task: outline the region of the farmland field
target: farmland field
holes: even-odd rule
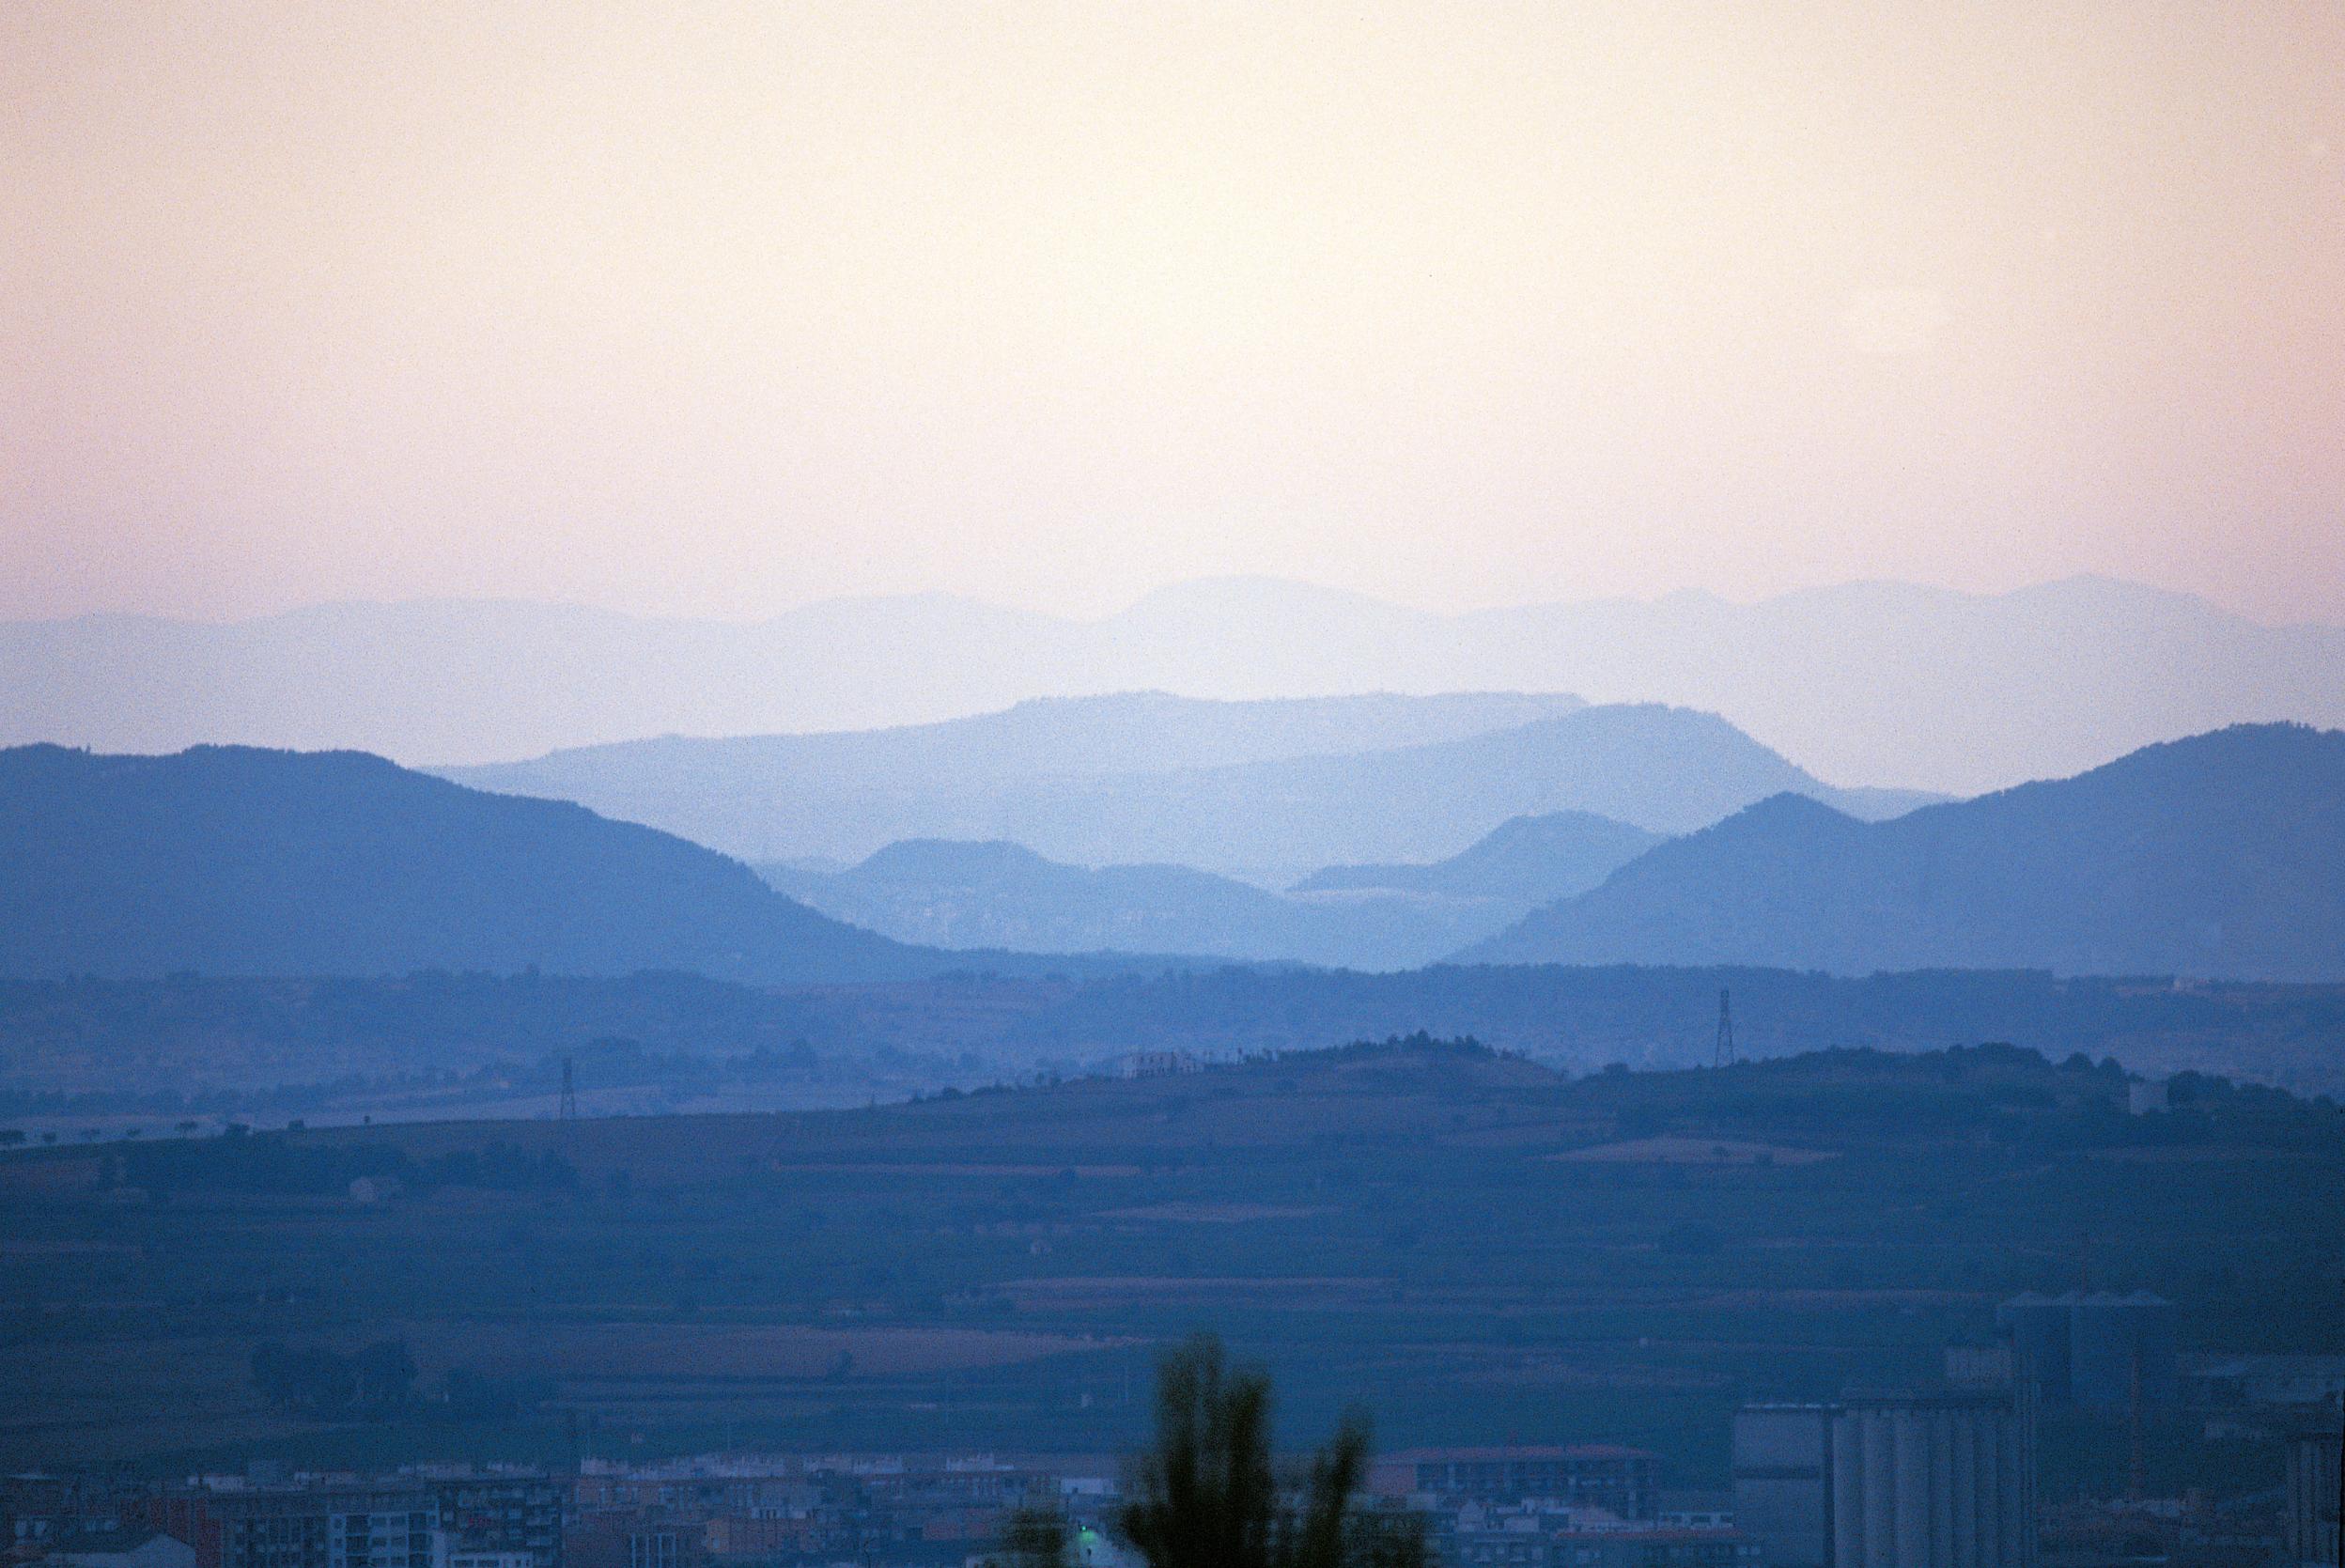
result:
[[[2128,1116],[2121,1072],[1997,1047],[1912,1056],[1838,1051],[1718,1070],[1564,1076],[1478,1048],[1419,1042],[1295,1055],[1157,1079],[1091,1079],[858,1110],[349,1128],[21,1154],[0,1161],[10,1358],[36,1396],[0,1409],[0,1460],[14,1466],[104,1456],[159,1468],[275,1452],[384,1458],[448,1450],[553,1456],[741,1444],[1116,1449],[1143,1424],[1148,1365],[1164,1340],[1206,1326],[1275,1368],[1289,1425],[1301,1436],[1363,1401],[1387,1442],[1611,1439],[1656,1447],[1686,1484],[1720,1479],[1726,1415],[1736,1402],[1936,1375],[1946,1344],[1988,1333],[1995,1302],[2020,1289],[2151,1288],[2182,1303],[2186,1351],[2313,1350],[2340,1338],[2334,1195],[2345,1172],[2345,1116],[2277,1092],[2184,1079],[2175,1111]],[[266,1342],[349,1352],[385,1339],[406,1343],[427,1394],[454,1374],[527,1383],[520,1408],[468,1426],[430,1403],[374,1420],[283,1409],[252,1385],[251,1353]],[[2151,1467],[2242,1465],[2178,1427],[2151,1433]]]

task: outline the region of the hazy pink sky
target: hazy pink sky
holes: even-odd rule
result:
[[[1437,607],[1704,587],[1737,598],[1861,576],[1996,588],[2091,569],[2190,589],[2267,617],[2345,620],[2345,7],[2331,0],[2189,4],[1112,5],[95,5],[16,0],[0,10],[0,615],[134,609],[214,617],[348,596],[520,595],[664,611],[749,615],[834,594],[943,589],[1054,610],[1101,612],[1169,580],[1233,571],[1291,575]]]

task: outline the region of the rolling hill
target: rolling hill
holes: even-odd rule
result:
[[[1381,726],[1388,738],[1414,726],[1421,738],[1343,748],[1325,722],[1301,735],[1283,722],[1269,733],[1289,737],[1284,751],[1212,762],[1204,743],[1152,744],[1198,719],[1264,727],[1250,705],[1201,705],[1144,694],[1022,707],[982,720],[863,736],[648,741],[446,775],[483,787],[575,800],[607,815],[658,827],[752,861],[860,860],[900,839],[1005,840],[1073,865],[1177,863],[1280,888],[1329,863],[1436,860],[1459,852],[1514,815],[1568,810],[1592,812],[1658,832],[1686,832],[1778,791],[1800,791],[1869,816],[1909,808],[1922,798],[1892,792],[1832,789],[1714,715],[1649,706],[1588,708],[1568,698],[1351,699],[1397,717]]]
[[[189,970],[221,974],[380,974],[431,969],[613,974],[664,968],[760,982],[893,978],[933,972],[955,960],[842,925],[775,893],[745,866],[663,832],[603,819],[576,805],[474,792],[363,753],[295,753],[208,746],[167,756],[109,756],[36,745],[0,753],[0,974],[148,976]]]
[[[1601,883],[1610,873],[1662,841],[1661,835],[1587,812],[1568,811],[1510,818],[1479,841],[1448,859],[1432,862],[1329,866],[1309,876],[1291,890],[1297,893],[1393,891],[1461,898],[1499,900],[1531,907],[1581,893]]]
[[[1732,1412],[1754,1394],[1825,1399],[1851,1382],[1896,1382],[1991,1325],[1996,1299],[2072,1280],[2079,1224],[2111,1289],[2151,1288],[2182,1304],[2187,1348],[2309,1355],[2337,1343],[2335,1187],[2345,1174],[2345,1128],[2331,1107],[2200,1079],[2173,1116],[2128,1117],[2123,1072],[1999,1045],[1904,1056],[1840,1049],[1717,1070],[1563,1074],[1468,1045],[1420,1040],[1304,1052],[1155,1077],[1105,1076],[822,1112],[383,1125],[0,1152],[0,1219],[14,1296],[52,1307],[9,1348],[12,1387],[54,1401],[54,1419],[0,1424],[0,1463],[175,1466],[191,1451],[232,1460],[352,1433],[309,1413],[256,1421],[248,1354],[259,1341],[345,1348],[403,1339],[432,1382],[459,1366],[549,1379],[549,1407],[526,1420],[459,1424],[427,1405],[359,1429],[373,1452],[405,1463],[474,1443],[535,1462],[704,1449],[713,1429],[763,1451],[1115,1452],[1146,1432],[1150,1363],[1202,1321],[1274,1370],[1282,1419],[1312,1431],[1370,1396],[1387,1444],[1617,1441],[1663,1451],[1681,1477],[1723,1483]],[[2226,1450],[2178,1420],[2151,1452],[2159,1486],[2197,1483]],[[2125,1485],[2123,1426],[2110,1421],[2092,1484]]]
[[[1434,896],[1377,891],[1314,895],[1274,893],[1243,881],[1177,865],[1075,866],[1050,861],[1015,844],[907,839],[848,869],[830,872],[776,864],[757,868],[774,886],[828,915],[909,942],[1031,953],[1174,952],[1248,960],[1282,960],[1363,970],[1415,968],[1505,926],[1539,901]]]
[[[2041,968],[2061,972],[2312,981],[2345,978],[2345,732],[2254,724],[2146,748],[2072,779],[2031,784],[1869,825],[1795,795],[1768,799],[1705,831],[1653,849],[1592,892],[1540,910],[1460,957],[1491,963],[1739,963],[1849,973],[1932,968]]]
[[[1039,953],[1109,950],[1181,953],[1377,970],[1416,967],[1504,928],[1539,905],[1584,891],[1657,841],[1656,834],[1588,814],[1568,812],[1512,819],[1456,856],[1434,863],[1340,866],[1316,872],[1284,893],[1176,864],[1131,864],[1085,867],[1050,861],[1015,843],[921,839],[898,841],[850,868],[804,862],[763,864],[756,869],[779,890],[837,919],[909,942]]]

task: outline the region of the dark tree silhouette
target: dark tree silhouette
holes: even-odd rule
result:
[[[1056,1513],[1038,1509],[1019,1509],[1009,1517],[999,1547],[986,1559],[983,1568],[1070,1568],[1072,1561],[1065,1518]]]
[[[1166,1357],[1160,1368],[1156,1441],[1135,1463],[1128,1501],[1116,1520],[1121,1533],[1152,1568],[1420,1568],[1425,1560],[1421,1533],[1406,1528],[1388,1528],[1352,1512],[1350,1504],[1364,1476],[1370,1443],[1369,1423],[1361,1412],[1350,1412],[1295,1488],[1281,1487],[1270,1451],[1270,1378],[1259,1367],[1231,1367],[1217,1337],[1200,1334]]]

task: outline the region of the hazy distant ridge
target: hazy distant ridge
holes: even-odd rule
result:
[[[1549,907],[1461,957],[1494,962],[1745,964],[1850,973],[1935,968],[2041,968],[2061,972],[2334,981],[2345,977],[2345,733],[2291,725],[2240,726],[2136,752],[2089,772],[1866,825],[1795,795],[1766,800],[1705,831],[1656,847],[1585,895]]]
[[[843,873],[827,874],[761,867],[773,885],[834,917],[911,942],[1041,953],[1110,949],[1191,953],[1244,959],[1281,959],[1366,969],[1409,968],[1430,962],[1464,943],[1505,926],[1513,914],[1395,899],[1325,901],[1300,899],[1191,868],[1165,864],[1080,867],[1049,861],[1016,844],[911,840],[898,842]]]
[[[835,918],[909,942],[1043,953],[1116,950],[1289,960],[1346,968],[1387,970],[1419,966],[1507,926],[1537,905],[1587,889],[1657,840],[1640,830],[1584,814],[1516,818],[1450,861],[1422,864],[1328,867],[1285,893],[1179,865],[1132,864],[1091,868],[1054,862],[1015,844],[918,840],[899,841],[855,866],[834,872],[770,864],[759,869],[776,887]]]
[[[981,719],[865,736],[777,737],[712,741],[669,739],[558,753],[535,763],[448,772],[480,787],[575,800],[609,815],[651,824],[753,861],[860,860],[901,839],[1007,840],[1072,865],[1176,863],[1281,886],[1328,864],[1434,861],[1458,852],[1514,815],[1583,810],[1659,833],[1690,831],[1767,795],[1793,789],[1870,816],[1911,807],[1919,798],[1829,787],[1716,716],[1654,706],[1586,707],[1575,698],[1485,695],[1223,705],[1142,694],[1028,705]],[[1205,766],[1189,760],[1236,751],[1240,736],[1257,758]]]
[[[1824,777],[1968,793],[2079,770],[2140,745],[2240,722],[2282,719],[2345,725],[2345,628],[2264,626],[2190,597],[2089,577],[1984,597],[1889,583],[1855,583],[1737,605],[1706,595],[1537,605],[1444,616],[1291,582],[1235,579],[1181,584],[1098,621],[1066,620],[940,596],[825,602],[753,624],[662,619],[536,603],[336,604],[222,626],[107,615],[0,626],[0,742],[50,740],[107,750],[168,751],[206,741],[375,751],[411,763],[474,764],[661,734],[756,735],[917,723],[1001,708],[1030,697],[1155,690],[1229,699],[1374,691],[1574,691],[1600,702],[1657,701],[1718,712]]]

